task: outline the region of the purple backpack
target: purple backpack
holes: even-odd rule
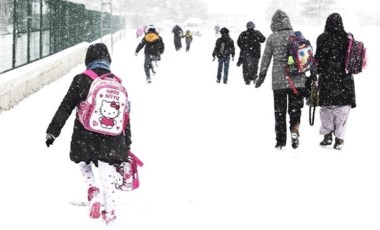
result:
[[[107,135],[116,136],[122,133],[129,121],[129,108],[128,95],[126,89],[121,83],[121,79],[111,73],[109,73],[99,76],[93,70],[87,70],[82,73],[93,79],[93,81],[90,87],[88,95],[85,101],[82,101],[78,107],[77,112],[78,118],[85,129],[95,132]]]

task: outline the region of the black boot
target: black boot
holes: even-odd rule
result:
[[[332,133],[324,135],[324,139],[320,142],[320,145],[323,146],[331,145],[332,143]]]
[[[297,123],[293,123],[295,124],[292,124],[290,128],[291,134],[292,149],[293,148],[295,149],[298,148],[299,144],[299,125],[301,124]]]
[[[292,146],[294,149],[298,148],[299,144],[299,134],[297,133],[291,133],[291,136]]]
[[[344,142],[344,140],[337,138],[335,138],[334,149],[341,150],[343,146]]]
[[[285,144],[280,142],[277,142],[275,146],[276,149],[281,150],[284,146],[285,148]]]

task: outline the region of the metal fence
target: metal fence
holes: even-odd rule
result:
[[[0,0],[0,73],[13,69],[53,54],[82,42],[91,42],[102,37],[104,35],[114,33],[125,28],[125,23],[124,17],[111,14],[113,13],[95,11],[86,9],[84,5],[62,0]]]

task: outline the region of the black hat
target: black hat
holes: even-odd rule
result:
[[[255,28],[255,24],[251,21],[249,21],[249,23],[248,21],[246,25],[247,29],[254,29]]]
[[[229,30],[227,28],[223,27],[220,31],[220,32],[222,35],[227,34],[229,34]]]
[[[156,32],[156,29],[154,25],[150,25],[147,27],[147,31],[150,32]]]
[[[88,47],[85,60],[85,64],[86,66],[92,62],[96,60],[104,60],[109,62],[110,64],[112,62],[107,46],[103,43],[95,43],[97,44],[92,44]]]

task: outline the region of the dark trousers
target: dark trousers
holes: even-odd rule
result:
[[[191,41],[186,41],[186,51],[189,51],[191,43]]]
[[[230,58],[229,56],[227,57],[218,58],[218,66],[217,79],[220,80],[222,75],[223,68],[224,66],[224,71],[223,80],[226,81],[228,80],[228,76],[229,66]]]
[[[154,72],[153,62],[158,60],[158,57],[154,55],[146,54],[145,55],[144,68],[147,80],[150,79],[150,71]]]
[[[181,37],[178,35],[179,36],[174,36],[174,43],[176,51],[179,51],[182,47]]]
[[[294,94],[291,89],[282,89],[278,90],[273,90],[274,98],[275,127],[276,137],[276,141],[286,146],[287,134],[286,114],[288,111],[289,117],[290,131],[293,127],[297,127],[300,123],[301,117],[301,110],[304,105],[304,89],[297,89],[299,93]]]
[[[249,57],[249,56],[243,58],[243,78],[245,83],[249,84],[251,80],[252,81],[255,81],[257,77],[258,68],[259,62],[259,58]]]

